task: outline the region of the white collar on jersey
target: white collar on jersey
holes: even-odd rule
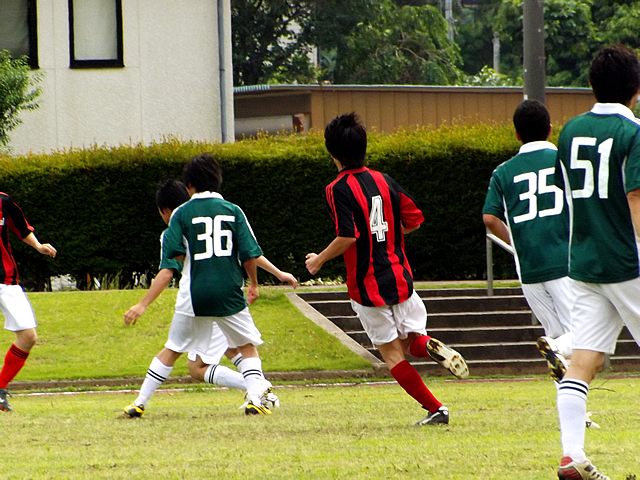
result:
[[[557,147],[553,143],[546,141],[535,141],[533,142],[529,142],[521,146],[519,150],[519,154],[532,152],[542,150],[544,149],[557,150]]]
[[[222,195],[217,192],[205,191],[203,192],[197,192],[192,195],[191,199],[210,198],[214,198],[223,199]]]
[[[609,115],[618,114],[635,121],[635,117],[633,113],[629,108],[622,104],[618,103],[595,103],[590,113],[605,115]]]

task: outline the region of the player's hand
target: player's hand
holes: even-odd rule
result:
[[[249,284],[248,288],[247,286],[246,296],[248,304],[253,304],[258,298],[259,297],[258,286]]]
[[[281,272],[281,273],[278,277],[278,279],[282,282],[291,284],[294,289],[297,287],[298,282],[296,278],[291,274],[287,272]]]
[[[323,264],[318,260],[318,255],[314,253],[310,253],[306,255],[306,262],[305,262],[307,270],[313,275],[314,275],[319,271]]]
[[[48,244],[42,244],[38,250],[41,254],[49,255],[50,257],[55,258],[57,253],[57,251],[52,245]]]
[[[142,316],[147,308],[139,304],[136,304],[129,309],[124,315],[124,322],[126,326],[136,323],[138,318]]]

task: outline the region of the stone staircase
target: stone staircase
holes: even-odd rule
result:
[[[418,291],[426,306],[428,313],[427,330],[430,335],[444,342],[462,354],[468,363],[471,375],[509,375],[538,374],[547,372],[546,364],[534,345],[538,337],[544,334],[543,329],[533,316],[519,288],[496,288],[493,296],[487,296],[487,289],[427,289]],[[296,294],[309,305],[377,358],[381,359],[379,352],[372,345],[352,309],[346,292],[303,292]],[[618,341],[616,352],[607,362],[613,371],[640,371],[640,349],[625,328]],[[408,357],[409,361],[423,374],[436,375],[450,375],[433,361]]]

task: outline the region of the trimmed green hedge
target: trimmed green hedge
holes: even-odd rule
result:
[[[0,158],[0,190],[10,194],[21,207],[39,239],[58,248],[58,256],[54,261],[41,256],[14,239],[12,243],[17,256],[23,282],[28,287],[41,290],[49,276],[71,274],[83,284],[89,276],[116,279],[121,286],[126,286],[141,273],[156,273],[159,256],[159,236],[164,226],[155,206],[155,189],[166,178],[180,178],[184,164],[195,154],[210,152],[220,160],[224,176],[222,195],[243,208],[266,255],[273,263],[304,281],[311,278],[304,266],[305,253],[322,250],[332,239],[334,231],[324,199],[324,188],[338,174],[319,134],[280,136],[215,145],[170,140],[148,146],[95,147],[90,149],[14,158]],[[486,270],[484,228],[481,218],[481,210],[492,169],[518,152],[512,126],[452,126],[435,130],[403,131],[393,135],[369,134],[368,166],[388,173],[412,194],[423,208],[426,220],[422,228],[405,239],[409,258],[417,280],[482,279]],[[512,258],[496,249],[495,276],[507,278],[515,277]],[[319,275],[325,279],[344,275],[343,262],[337,259],[324,266]],[[261,273],[261,281],[270,281],[269,275]]]

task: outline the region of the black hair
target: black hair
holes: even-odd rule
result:
[[[182,182],[170,179],[162,183],[157,190],[156,195],[156,201],[157,207],[161,210],[167,208],[172,211],[184,203],[189,200],[190,196],[185,185]]]
[[[551,126],[549,113],[544,104],[535,100],[526,100],[518,105],[513,115],[513,122],[517,133],[523,143],[527,143],[535,141],[546,141],[549,135]]]
[[[325,145],[329,153],[341,163],[344,168],[356,168],[364,166],[367,144],[367,136],[365,127],[361,124],[357,115],[353,113],[342,114],[336,117],[326,126],[324,135],[325,141]]]
[[[194,188],[196,192],[202,192],[207,191],[218,192],[222,183],[222,172],[221,168],[213,156],[209,154],[202,154],[192,158],[185,167],[183,175],[185,184]]]
[[[589,69],[589,81],[597,101],[601,103],[620,103],[628,107],[631,101],[640,89],[640,62],[635,51],[623,45],[615,44],[606,47],[596,54]]]

